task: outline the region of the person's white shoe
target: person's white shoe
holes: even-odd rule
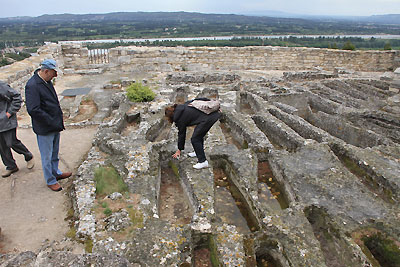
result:
[[[198,169],[207,168],[209,167],[207,159],[206,161],[199,163],[198,163],[194,165],[193,164],[193,168]]]
[[[191,152],[187,154],[189,155],[187,156],[192,157],[196,157],[196,153],[195,152]]]

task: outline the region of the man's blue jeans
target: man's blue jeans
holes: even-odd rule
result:
[[[56,133],[51,133],[47,135],[37,135],[37,141],[41,156],[42,167],[45,180],[48,185],[52,185],[57,183],[56,177],[63,173],[58,169],[59,159],[58,155],[59,151],[60,132],[54,132]]]

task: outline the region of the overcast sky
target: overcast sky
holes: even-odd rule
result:
[[[76,14],[99,13],[104,13],[124,11],[128,12],[143,11],[180,11],[210,13],[231,13],[240,14],[252,12],[268,11],[272,10],[298,14],[313,15],[354,15],[359,16],[389,14],[400,14],[400,0],[273,0],[168,0],[52,0],[0,0],[0,17],[31,16],[39,16],[45,14],[54,14],[71,13]]]

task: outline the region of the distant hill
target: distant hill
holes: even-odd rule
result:
[[[325,21],[349,21],[385,24],[395,24],[400,25],[400,14],[375,15],[369,16],[339,16],[317,15],[307,15],[290,13],[277,11],[268,10],[266,11],[260,11],[244,13],[241,15],[254,16],[266,16],[280,18],[295,18],[312,20]]]
[[[367,22],[383,24],[400,24],[400,14],[377,15],[369,16],[315,16],[289,13],[277,11],[258,11],[241,14],[212,14],[189,12],[117,12],[101,14],[56,14],[52,15],[48,14],[35,17],[27,17],[29,16],[20,17],[0,18],[0,22],[59,22],[81,22],[97,21],[134,21],[141,22],[152,21],[202,21],[206,20],[237,23],[252,23],[256,20],[265,22],[269,21],[274,22],[280,19],[288,20],[286,19],[300,19],[324,21],[348,21]]]
[[[59,14],[51,15],[47,14],[36,17],[24,17],[4,18],[0,18],[0,22],[4,21],[11,22],[22,22],[20,21],[29,22],[80,22],[78,21],[85,22],[94,21],[98,22],[103,21],[125,21],[144,22],[148,21],[152,22],[159,21],[169,21],[173,22],[190,21],[192,22],[197,21],[201,22],[204,21],[214,21],[219,20],[220,22],[251,23],[261,19],[263,21],[276,21],[280,18],[272,17],[268,17],[264,16],[260,18],[255,18],[254,16],[250,16],[231,14],[212,14],[189,12],[112,12],[114,13],[98,14]]]
[[[376,23],[393,24],[400,24],[400,14],[388,14],[386,15],[375,15],[367,17],[363,20],[370,22]]]
[[[400,34],[400,23],[396,24],[400,15],[385,15],[366,17],[306,17],[308,18],[261,16],[262,12],[258,15],[253,16],[233,14],[210,14],[190,12],[115,12],[104,14],[67,14],[45,15],[33,17],[0,18],[0,48],[5,47],[23,45],[35,45],[50,41],[108,39],[156,38],[220,36],[250,36],[273,35],[375,35],[379,34],[396,35]]]

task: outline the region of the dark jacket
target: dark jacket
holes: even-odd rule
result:
[[[16,114],[21,107],[22,99],[20,93],[5,83],[0,81],[0,132],[4,132],[16,128],[18,124]],[[7,117],[6,112],[11,114],[10,118]]]
[[[63,115],[56,92],[51,81],[46,83],[38,74],[38,70],[36,70],[34,75],[28,81],[25,88],[25,95],[27,110],[32,120],[33,131],[39,135],[43,135],[64,130]]]
[[[200,111],[193,107],[187,105],[194,100],[190,100],[192,101],[188,101],[184,104],[177,105],[174,112],[173,120],[178,129],[178,150],[184,150],[185,141],[186,137],[186,127],[189,126],[197,125],[203,122],[207,121],[209,115],[201,111]],[[208,100],[210,99],[204,98],[196,98],[202,100]]]

